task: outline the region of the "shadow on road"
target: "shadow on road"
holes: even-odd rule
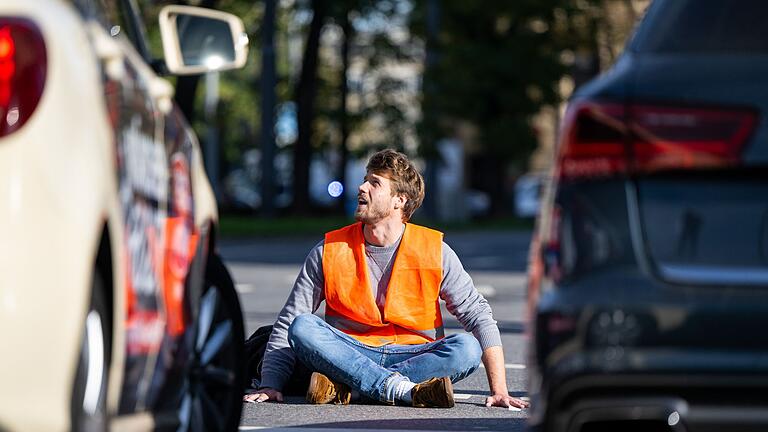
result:
[[[249,321],[261,322],[266,321],[271,323],[275,321],[279,312],[262,312],[244,311],[243,314],[245,320]]]
[[[497,323],[500,333],[505,334],[521,334],[525,332],[525,327],[522,322],[512,321],[498,321]],[[463,330],[463,328],[458,321],[451,319],[447,319],[444,317],[443,325],[446,330]]]
[[[349,421],[308,424],[298,426],[302,428],[333,428],[355,430],[373,429],[402,430],[414,430],[427,431],[431,430],[450,431],[456,431],[477,430],[478,424],[482,424],[484,430],[500,430],[523,431],[525,426],[525,419],[519,418],[458,418],[436,417],[438,418],[404,419]]]
[[[465,394],[467,395],[488,396],[488,391],[484,390],[458,390],[461,386],[461,381],[460,383],[455,384],[456,388],[455,393]],[[508,394],[516,398],[527,397],[528,393],[524,391],[509,391]]]

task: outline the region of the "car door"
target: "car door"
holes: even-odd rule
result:
[[[182,151],[176,151],[175,174],[171,173],[168,150],[166,146],[165,115],[171,112],[172,85],[157,76],[147,63],[149,56],[142,25],[131,1],[103,0],[98,2],[83,2],[83,7],[91,11],[94,22],[92,33],[94,47],[102,61],[105,97],[114,135],[118,189],[123,221],[123,248],[121,257],[125,274],[118,276],[125,285],[124,336],[124,359],[118,415],[146,409],[159,352],[167,338],[181,333],[185,329],[177,308],[169,316],[166,287],[167,273],[166,245],[170,242],[167,233],[169,211],[184,214],[191,204],[188,176]],[[186,195],[169,204],[170,188],[176,184],[175,192]],[[186,235],[182,240],[185,250],[192,236]]]

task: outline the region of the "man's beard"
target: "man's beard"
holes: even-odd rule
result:
[[[370,201],[366,206],[365,211],[361,210],[360,205],[356,208],[354,216],[356,221],[358,221],[368,225],[373,224],[380,221],[384,219],[390,215],[392,210],[384,207],[377,207],[371,206]]]

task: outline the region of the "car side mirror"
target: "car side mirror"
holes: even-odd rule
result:
[[[169,72],[179,75],[186,75],[240,68],[247,62],[248,39],[242,20],[235,15],[215,10],[189,6],[170,5],[162,8],[159,17],[159,22],[166,66]]]

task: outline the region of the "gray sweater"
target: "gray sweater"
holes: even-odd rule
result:
[[[295,361],[295,356],[287,341],[287,331],[294,318],[301,314],[316,312],[324,300],[324,279],[322,265],[323,240],[310,251],[303,265],[286,302],[277,319],[267,346],[262,368],[262,379],[260,386],[281,390],[291,374]],[[464,269],[457,255],[444,241],[442,247],[443,278],[440,289],[440,298],[445,301],[447,310],[454,315],[466,331],[472,332],[479,342],[483,350],[489,347],[501,345],[501,337],[488,302],[475,288],[471,278]],[[394,245],[383,247],[378,247],[366,243],[365,250],[373,295],[380,310],[383,308],[395,254],[400,244],[400,239]]]

